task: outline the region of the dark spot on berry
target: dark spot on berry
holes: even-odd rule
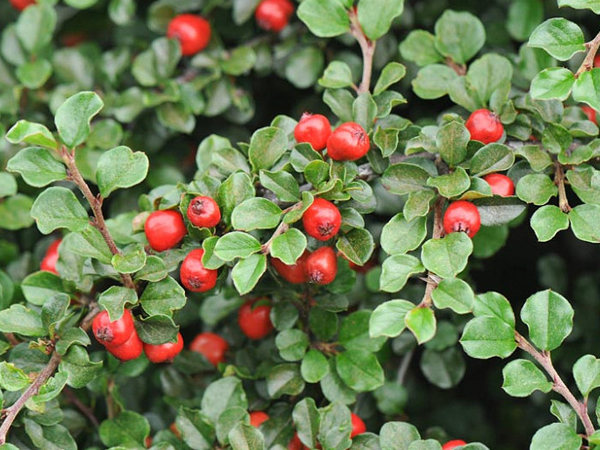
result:
[[[202,214],[204,207],[204,201],[202,200],[193,200],[191,204],[191,208],[193,213],[197,215],[198,215]]]
[[[114,338],[112,331],[109,327],[102,327],[97,330],[96,335],[99,341],[105,342],[108,343],[112,342]]]
[[[315,271],[310,272],[308,278],[309,278],[309,282],[319,284],[321,283],[324,277],[322,272],[317,270],[313,270]]]
[[[188,280],[188,284],[194,289],[199,289],[202,287],[203,283],[198,277],[190,277]]]
[[[330,236],[334,229],[334,225],[330,222],[326,222],[321,224],[317,227],[319,234],[324,237]]]
[[[469,226],[466,225],[461,222],[457,222],[454,226],[453,229],[454,231],[459,232],[464,232],[468,234],[469,232]]]

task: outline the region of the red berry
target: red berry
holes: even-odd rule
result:
[[[128,340],[124,343],[120,345],[115,346],[111,345],[107,345],[106,348],[111,354],[117,358],[122,361],[127,361],[135,359],[139,357],[143,352],[143,343],[139,337],[135,329],[131,334]]]
[[[359,434],[366,432],[366,426],[363,420],[357,415],[353,413],[351,413],[352,430],[351,433],[350,438],[352,438]]]
[[[326,147],[328,138],[331,134],[331,126],[329,120],[324,115],[316,114],[304,113],[300,119],[294,130],[294,137],[298,143],[303,143],[305,142],[311,144],[314,150],[319,151],[323,150]]]
[[[167,31],[167,37],[177,39],[180,43],[182,56],[191,56],[203,50],[209,43],[211,35],[211,26],[207,20],[199,16],[191,14],[181,14],[172,19],[169,23]]]
[[[257,428],[264,422],[269,419],[269,415],[262,411],[252,411],[254,412],[250,412],[250,425],[251,425]]]
[[[56,266],[59,256],[58,252],[58,248],[63,239],[57,239],[51,243],[46,252],[44,257],[41,262],[40,266],[40,270],[44,271],[48,271],[57,274]]]
[[[305,264],[308,280],[312,283],[324,285],[331,283],[335,279],[337,272],[337,258],[334,250],[330,247],[321,247],[308,256]]]
[[[12,6],[20,11],[24,10],[27,7],[31,5],[36,4],[36,0],[9,0]]]
[[[460,440],[453,440],[449,441],[443,445],[442,450],[451,450],[456,448],[457,447],[467,445],[466,441]]]
[[[327,153],[333,160],[340,161],[352,161],[357,160],[364,156],[369,151],[370,145],[370,141],[368,136],[364,129],[359,124],[352,122],[345,122],[333,131],[327,141]]]
[[[187,233],[187,229],[182,216],[179,212],[172,210],[160,210],[151,213],[148,217],[144,226],[147,239],[151,248],[156,251],[161,252],[174,247],[181,242]]]
[[[305,269],[305,263],[306,259],[310,253],[306,249],[303,254],[298,259],[294,265],[288,265],[276,258],[271,258],[271,264],[282,277],[289,282],[295,284],[300,284],[307,281],[307,277]]]
[[[591,107],[587,105],[582,105],[584,106],[581,106],[582,111],[584,112],[590,122],[597,123],[597,115],[596,110]]]
[[[264,0],[259,3],[254,14],[258,26],[264,30],[278,32],[284,29],[287,25],[291,16],[294,11],[294,5],[288,0]]]
[[[218,270],[206,269],[201,261],[204,254],[204,249],[194,249],[183,260],[180,270],[180,279],[183,285],[189,290],[193,292],[205,292],[213,288],[216,285]]]
[[[155,345],[144,343],[144,352],[149,360],[154,363],[171,362],[181,351],[183,349],[184,343],[181,333],[178,333],[176,343],[168,342],[163,344]]]
[[[484,176],[483,178],[490,186],[493,194],[498,195],[503,197],[512,196],[514,193],[514,184],[512,180],[507,176],[502,174],[495,173]]]
[[[203,227],[210,228],[215,226],[220,222],[221,216],[219,206],[213,198],[206,196],[198,196],[191,200],[187,210],[187,216],[192,224],[198,227]]]
[[[125,309],[122,316],[118,319],[111,322],[108,312],[105,310],[101,311],[93,320],[92,325],[93,334],[98,342],[106,346],[118,346],[124,344],[130,337],[135,330],[134,320],[130,310],[129,309]]]
[[[594,58],[594,67],[600,67],[600,54],[597,54]]]
[[[341,225],[341,215],[337,207],[329,201],[321,198],[316,198],[304,213],[302,218],[304,228],[309,235],[314,238],[321,241],[327,241],[338,233]]]
[[[476,206],[470,202],[461,200],[451,203],[444,213],[443,222],[443,226],[446,233],[447,234],[454,232],[466,232],[471,239],[479,230],[481,223],[480,215]]]
[[[205,332],[197,335],[191,343],[189,347],[190,350],[204,355],[208,361],[216,367],[220,363],[225,361],[225,354],[229,348],[229,344],[220,336],[214,333],[209,332]]]
[[[480,109],[473,112],[467,120],[465,125],[469,132],[472,140],[476,140],[486,144],[498,141],[502,136],[504,132],[504,128],[497,115],[486,109]]]
[[[153,442],[153,438],[151,436],[147,436],[145,439],[145,444],[146,448],[150,448],[152,446]]]
[[[305,446],[300,440],[298,435],[296,431],[294,434],[288,445],[288,450],[309,450],[309,447]]]
[[[267,304],[261,304],[266,300],[263,298],[257,298],[259,299],[250,300],[243,304],[238,311],[238,323],[240,328],[244,335],[253,340],[258,340],[267,336],[274,328],[270,318],[271,306]],[[257,302],[261,302],[262,303],[254,307]]]

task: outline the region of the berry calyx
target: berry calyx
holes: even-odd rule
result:
[[[298,259],[295,264],[291,265],[286,264],[277,258],[271,258],[271,264],[282,277],[290,283],[297,284],[305,283],[308,279],[306,274],[305,265],[306,259],[310,253],[306,249],[303,254]]]
[[[267,336],[274,328],[270,318],[271,307],[269,301],[264,298],[258,298],[253,300],[250,300],[243,304],[238,311],[238,324],[243,334],[249,338],[254,340],[258,340]]]
[[[481,220],[479,212],[476,206],[470,202],[461,200],[451,203],[444,213],[443,222],[443,226],[446,233],[447,234],[454,232],[465,232],[471,238],[473,238],[480,228]]]
[[[197,196],[191,200],[187,210],[187,217],[194,226],[210,228],[215,226],[221,221],[221,213],[218,205],[213,198],[206,196]]]
[[[267,31],[271,31],[278,32],[284,29],[288,24],[290,18],[294,11],[294,5],[288,0],[263,0],[258,5],[254,13],[256,22],[259,27]]]
[[[40,270],[45,271],[51,272],[58,275],[56,268],[56,264],[59,257],[58,248],[63,239],[57,239],[51,243],[46,252],[44,257],[41,262],[40,266]]]
[[[300,119],[294,130],[294,137],[298,143],[308,143],[317,151],[321,151],[326,147],[328,138],[331,134],[331,126],[329,120],[324,115],[316,114],[304,113]]]
[[[167,30],[167,37],[177,39],[180,44],[182,56],[190,56],[195,54],[206,48],[210,40],[211,34],[211,27],[208,21],[202,17],[191,14],[182,14],[173,18],[169,23]]]
[[[144,227],[145,233],[150,246],[154,250],[160,252],[167,250],[174,247],[181,242],[187,233],[187,229],[182,216],[179,212],[172,210],[159,210],[151,213],[146,220]]]
[[[107,351],[117,358],[122,361],[127,361],[131,360],[136,359],[143,353],[143,343],[139,337],[136,330],[134,330],[129,337],[123,344],[115,346],[116,345],[106,345]]]
[[[176,342],[171,342],[155,345],[145,343],[143,344],[144,352],[149,360],[154,363],[171,362],[181,351],[183,349],[184,343],[181,333],[178,333]]]
[[[312,237],[321,241],[327,241],[337,234],[341,225],[341,214],[336,206],[330,201],[320,198],[316,198],[303,215],[302,220],[305,231]]]
[[[269,415],[262,411],[252,411],[254,412],[250,412],[250,425],[251,425],[257,428],[264,422],[269,419]]]
[[[369,151],[370,145],[370,141],[368,135],[365,131],[362,126],[354,122],[345,122],[333,131],[327,141],[327,153],[333,160],[340,161],[354,161],[359,159]]]
[[[190,344],[189,348],[190,350],[204,355],[209,362],[215,367],[220,363],[225,361],[225,354],[229,348],[229,344],[220,336],[211,332],[205,332],[197,335]]]
[[[312,283],[323,285],[331,283],[335,278],[337,274],[337,258],[334,250],[330,247],[321,247],[308,256],[305,264],[308,281]]]
[[[9,0],[9,1],[14,8],[20,11],[22,11],[26,8],[31,5],[36,4],[36,0]]]
[[[351,417],[352,429],[351,433],[350,438],[352,438],[359,434],[366,432],[366,426],[363,420],[357,415],[353,413],[351,413]]]
[[[453,440],[447,442],[442,446],[442,450],[451,450],[461,446],[467,445],[467,442],[466,442],[462,440]]]
[[[478,109],[471,114],[465,124],[466,127],[470,134],[472,140],[476,140],[486,144],[499,141],[504,134],[504,128],[497,115],[486,109]]]
[[[114,347],[124,344],[131,336],[135,331],[135,327],[133,317],[129,309],[125,309],[122,316],[118,320],[111,321],[108,313],[105,309],[96,315],[92,323],[92,331],[97,341],[102,345]]]
[[[184,259],[180,268],[180,279],[182,284],[189,290],[193,292],[205,292],[213,288],[216,285],[218,270],[206,269],[201,261],[204,254],[204,249],[194,249]]]
[[[513,181],[507,176],[502,174],[494,173],[484,176],[483,178],[490,186],[493,194],[505,197],[514,195],[514,189],[515,189]]]
[[[597,114],[596,110],[591,107],[587,105],[582,105],[584,106],[581,106],[582,111],[584,112],[590,122],[597,123]]]

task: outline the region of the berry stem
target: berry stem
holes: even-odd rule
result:
[[[593,39],[585,44],[587,51],[586,55],[580,66],[574,75],[575,78],[577,78],[583,73],[590,70],[594,67],[594,59],[600,46],[600,31]]]
[[[357,12],[355,8],[351,8],[349,12],[350,26],[350,32],[356,39],[360,46],[363,58],[363,70],[361,82],[356,91],[359,95],[363,93],[369,92],[371,81],[374,55],[376,46],[376,42],[369,39],[365,34],[358,20]]]
[[[569,213],[572,209],[569,204],[566,192],[565,185],[565,176],[563,168],[561,164],[557,161],[555,161],[554,166],[555,166],[554,181],[558,188],[559,206],[561,210],[565,213]]]

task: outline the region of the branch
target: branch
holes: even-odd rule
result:
[[[434,213],[433,235],[432,236],[433,239],[438,239],[442,238],[444,234],[443,223],[443,206],[445,201],[444,197],[438,195],[433,207]],[[427,277],[423,279],[426,283],[426,288],[424,296],[419,306],[424,308],[428,308],[432,306],[432,300],[431,295],[441,280],[438,276],[431,272],[428,272]]]
[[[591,70],[594,66],[594,59],[600,46],[600,33],[598,33],[593,40],[585,44],[587,51],[586,57],[585,57],[577,71],[574,75],[575,78],[577,78],[584,72]]]
[[[565,176],[563,168],[561,164],[557,161],[555,161],[554,166],[555,166],[554,181],[555,184],[558,188],[559,208],[565,213],[569,213],[572,209],[569,205],[565,187]]]
[[[559,375],[553,365],[551,359],[549,351],[540,352],[529,343],[526,338],[519,333],[515,331],[515,339],[518,347],[532,356],[546,371],[554,383],[552,389],[564,397],[583,423],[586,437],[591,436],[594,432],[594,427],[588,414],[585,403],[578,401],[568,388]]]
[[[361,83],[358,87],[357,92],[359,95],[366,92],[369,92],[371,81],[374,55],[376,46],[376,41],[371,41],[365,34],[358,20],[356,7],[352,7],[349,12],[350,26],[350,32],[357,40],[360,46],[363,58],[363,71]]]
[[[284,233],[289,229],[289,224],[282,221],[277,228],[273,234],[266,243],[262,245],[261,249],[261,253],[266,255],[270,254],[270,251],[273,240]],[[300,201],[282,211],[282,216],[288,212],[300,209],[303,207],[303,203],[304,202]]]

